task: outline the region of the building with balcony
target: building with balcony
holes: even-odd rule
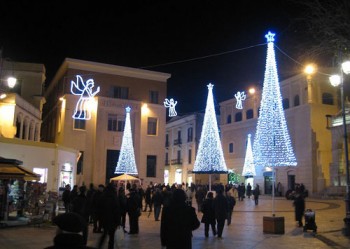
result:
[[[186,115],[173,117],[166,123],[165,146],[165,177],[164,179],[165,183],[173,184],[175,183],[179,184],[186,183],[190,184],[192,183],[200,183],[203,176],[199,176],[192,173],[194,163],[196,158],[196,154],[198,147],[203,123],[204,115],[203,113],[195,113]]]
[[[299,74],[281,81],[280,84],[283,104],[287,125],[290,135],[292,145],[298,164],[296,167],[276,167],[276,183],[281,182],[285,192],[289,189],[293,189],[296,183],[303,183],[311,194],[322,192],[325,188],[331,184],[330,167],[332,160],[331,133],[327,126],[327,116],[336,114],[339,111],[337,90],[329,84],[328,76],[325,74],[318,74],[307,76],[303,74]],[[220,122],[222,143],[227,167],[235,173],[242,174],[246,151],[247,135],[252,134],[252,143],[254,140],[261,97],[262,90],[257,88],[254,94],[247,94],[247,98],[243,103],[243,110],[236,109],[236,100],[233,98],[220,103]],[[271,193],[272,173],[270,167],[256,172],[256,177],[254,177],[254,182],[259,184],[264,193]],[[328,69],[321,69],[319,70],[324,72]],[[242,178],[242,182],[246,179]]]
[[[121,146],[127,106],[131,107],[130,117],[135,158],[138,171],[138,176],[145,185],[151,182],[164,182],[164,163],[165,159],[164,152],[166,112],[163,102],[166,97],[168,74],[164,73],[87,61],[66,58],[58,70],[45,92],[46,103],[44,107],[42,134],[45,141],[78,150],[77,167],[76,172],[67,172],[75,178],[78,185],[91,183],[98,184],[106,184],[113,177],[117,163]],[[64,165],[58,165],[60,172],[65,173]],[[58,185],[62,185],[62,179],[57,179]],[[82,118],[82,114],[88,119]]]

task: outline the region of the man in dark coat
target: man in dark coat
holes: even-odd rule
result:
[[[231,223],[233,210],[235,205],[236,205],[236,201],[234,197],[232,196],[231,192],[227,192],[226,198],[227,198],[228,205],[227,222],[228,227]]]
[[[228,203],[226,198],[223,194],[223,189],[220,188],[217,190],[217,194],[215,198],[214,199],[214,204],[213,202],[215,213],[215,217],[217,221],[217,230],[218,238],[222,238],[222,234],[225,223],[225,221],[227,218],[228,207]]]
[[[146,212],[147,210],[147,205],[149,208],[149,212],[152,212],[152,189],[150,185],[146,188],[145,195],[145,207],[143,211]]]
[[[93,232],[96,233],[101,233],[102,231],[101,215],[102,211],[100,210],[101,208],[100,202],[101,202],[104,190],[104,185],[100,184],[98,187],[97,191],[95,191],[92,197],[91,207],[92,211],[93,223]]]
[[[295,210],[295,219],[298,223],[298,226],[301,227],[303,226],[302,219],[304,214],[305,208],[305,202],[303,194],[299,192],[296,193],[295,198],[293,203]]]
[[[70,197],[71,187],[68,183],[65,187],[65,189],[62,194],[62,201],[64,202],[65,212],[70,212]]]
[[[68,249],[93,249],[93,247],[89,247],[85,245],[84,237],[80,233],[85,230],[88,224],[79,214],[69,212],[67,213],[61,214],[57,216],[53,219],[53,223],[57,226],[57,230],[56,234],[54,238],[54,245],[44,248],[47,249],[63,249],[61,248]]]
[[[203,215],[201,222],[205,224],[205,237],[208,237],[209,235],[209,226],[211,226],[214,237],[217,233],[216,230],[216,226],[215,211],[213,205],[213,192],[208,192],[207,197],[204,201],[201,208]]]
[[[109,236],[108,249],[114,249],[114,234],[116,229],[120,224],[121,217],[119,201],[115,187],[111,182],[106,187],[101,199],[100,206],[101,213],[100,215],[102,223],[103,229],[103,233],[99,241],[99,248],[102,248],[105,239],[107,235]]]
[[[80,215],[85,219],[88,224],[88,216],[89,218],[88,212],[87,201],[86,192],[86,188],[84,185],[79,188],[79,192],[78,196],[71,201],[72,210],[71,211]],[[86,228],[83,232],[83,236],[85,241],[85,245],[87,243],[88,235],[88,227],[86,227]]]
[[[152,197],[152,202],[154,206],[154,217],[155,221],[159,221],[159,218],[161,211],[163,201],[163,197],[160,189],[157,187],[156,189],[155,187]]]
[[[192,249],[192,231],[196,229],[200,226],[200,222],[198,219],[194,208],[189,206],[185,204],[186,198],[186,193],[181,189],[176,189],[173,193],[171,202],[169,206],[163,208],[162,216],[161,221],[161,244],[168,249]]]
[[[129,234],[138,234],[139,232],[139,217],[141,213],[141,199],[139,194],[137,191],[136,183],[135,185],[134,183],[130,189],[129,197],[127,199],[127,210],[129,218],[129,223],[130,229]]]

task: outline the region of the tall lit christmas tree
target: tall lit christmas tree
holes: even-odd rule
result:
[[[243,169],[242,174],[242,176],[249,177],[255,176],[256,174],[254,162],[252,149],[251,142],[251,134],[248,134],[247,144],[245,160]]]
[[[268,45],[266,65],[262,95],[256,133],[253,148],[254,162],[257,167],[271,167],[273,175],[272,196],[272,212],[274,217],[275,175],[275,166],[296,166],[297,163],[291,143],[283,108],[282,99],[279,82],[276,63],[274,47],[274,38],[275,34],[269,32],[266,36]]]
[[[220,139],[215,110],[212,90],[214,85],[210,83],[207,87],[208,87],[208,94],[205,112],[202,130],[199,146],[194,166],[193,172],[201,174],[218,174],[227,173],[227,169],[224,157]],[[209,175],[209,186],[211,189],[211,175]]]
[[[292,147],[282,104],[282,99],[279,82],[276,63],[274,47],[274,38],[275,34],[269,32],[266,36],[268,44],[266,67],[259,115],[253,150],[255,166],[263,167],[286,166],[296,166],[297,162]]]
[[[115,171],[115,174],[126,174],[137,175],[138,173],[137,167],[136,165],[134,151],[132,139],[132,136],[130,120],[130,113],[131,109],[130,107],[126,107],[126,117],[124,131],[122,141],[121,149],[119,157]]]

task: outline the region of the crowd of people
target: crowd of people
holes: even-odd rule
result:
[[[72,189],[67,184],[61,198],[64,204],[66,215],[78,215],[84,223],[73,231],[79,230],[82,239],[68,240],[75,244],[75,248],[92,248],[86,246],[88,239],[88,228],[91,223],[93,233],[102,233],[97,248],[102,248],[108,236],[108,248],[114,248],[114,241],[116,229],[122,229],[124,233],[133,234],[139,234],[139,217],[142,212],[148,212],[148,218],[152,213],[155,221],[161,221],[160,237],[162,245],[167,248],[191,248],[192,231],[199,227],[200,223],[204,223],[204,236],[209,237],[209,227],[214,235],[221,239],[226,220],[227,225],[231,225],[232,213],[237,200],[243,201],[245,194],[249,198],[253,195],[256,202],[260,193],[258,184],[252,191],[250,184],[246,187],[243,183],[239,185],[226,184],[228,185],[217,184],[211,185],[211,192],[208,185],[180,184],[156,184],[150,183],[145,189],[140,185],[132,184],[128,182],[125,186],[112,183],[105,186],[101,184],[96,187],[92,184],[88,187],[74,185]],[[62,243],[68,243],[63,239],[65,233],[59,233],[54,240],[54,244],[58,246]],[[58,218],[62,219],[60,214],[53,222],[63,231],[71,231],[67,226],[60,228]],[[129,231],[126,231],[125,223],[127,214],[129,222]],[[193,198],[196,198],[197,210],[193,207]],[[200,211],[203,215],[200,222],[197,215]]]

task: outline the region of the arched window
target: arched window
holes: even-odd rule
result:
[[[235,122],[237,122],[242,121],[242,114],[243,113],[239,112],[235,114]]]
[[[322,96],[322,104],[331,105],[335,104],[334,103],[333,99],[333,95],[330,93],[323,93]]]
[[[254,109],[250,109],[246,111],[246,119],[252,119],[254,117],[253,110]]]
[[[230,124],[232,122],[232,118],[231,115],[228,115],[227,118],[227,124]]]
[[[294,106],[299,106],[300,104],[300,100],[299,95],[295,95],[294,100]]]
[[[284,110],[289,108],[289,100],[290,99],[286,98],[284,100],[283,98],[282,105],[283,103],[283,108]]]

